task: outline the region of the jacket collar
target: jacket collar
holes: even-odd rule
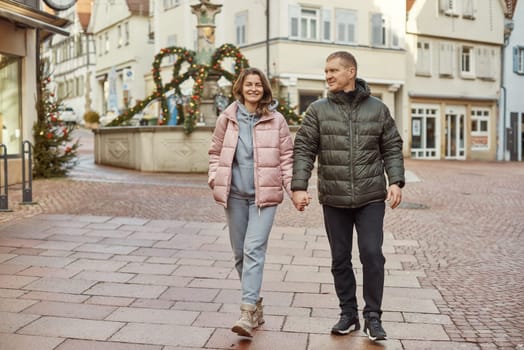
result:
[[[352,104],[358,104],[370,96],[370,90],[368,84],[363,79],[357,78],[355,82],[355,88],[357,92]],[[328,99],[338,104],[343,104],[347,103],[343,96],[344,92],[338,92],[334,93],[332,92],[328,92]]]
[[[239,108],[239,103],[240,102],[236,101],[232,103],[231,103],[223,112],[226,117],[230,120],[236,123],[237,123],[237,119],[236,115]],[[275,118],[276,108],[272,109],[268,115],[263,115],[257,123],[273,119]]]

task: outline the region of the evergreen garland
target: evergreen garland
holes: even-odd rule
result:
[[[75,126],[73,125],[67,125],[59,119],[58,110],[61,104],[54,94],[49,88],[49,83],[51,83],[51,75],[49,69],[49,61],[42,60],[39,67],[38,86],[39,84],[40,98],[36,101],[37,119],[33,126],[34,145],[33,146],[33,176],[36,178],[49,178],[66,176],[71,169],[77,164],[77,158],[78,140],[73,141],[71,133]]]
[[[158,125],[166,125],[169,117],[167,100],[165,95],[169,90],[174,90],[175,94],[181,95],[180,84],[190,78],[194,80],[192,95],[190,96],[188,112],[183,119],[184,130],[186,134],[192,133],[197,122],[200,118],[200,104],[205,81],[210,71],[217,73],[232,83],[236,80],[241,71],[245,68],[250,67],[248,61],[236,46],[226,43],[219,47],[213,55],[209,66],[195,63],[196,52],[179,47],[172,47],[162,48],[158,54],[156,54],[152,65],[152,73],[155,86],[155,91],[149,96],[111,121],[107,126],[116,126],[125,125],[135,114],[140,112],[149,104],[155,100],[159,100],[162,111],[162,117],[158,121]],[[175,54],[177,58],[173,66],[172,78],[169,83],[163,84],[160,74],[161,72],[161,63],[164,58]],[[281,100],[278,109],[284,116],[289,123],[300,123],[300,118],[289,106],[286,101]],[[233,74],[222,67],[222,62],[225,57],[234,58],[235,63]],[[180,75],[180,70],[184,62],[188,62],[188,70],[184,73]],[[231,102],[233,96],[228,96]]]

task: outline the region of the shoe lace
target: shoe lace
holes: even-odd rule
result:
[[[371,318],[369,321],[369,326],[371,330],[375,333],[382,333],[384,332],[382,328],[381,323],[377,318]]]

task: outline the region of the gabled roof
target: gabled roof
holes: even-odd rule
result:
[[[91,0],[77,0],[76,7],[76,9],[80,24],[84,32],[88,30],[87,29],[90,19],[92,11],[92,5],[93,1]]]
[[[149,14],[149,0],[126,0],[130,12],[134,15],[144,16],[148,16]]]
[[[507,18],[512,18],[516,7],[516,4],[518,0],[505,0],[506,5],[507,9],[506,14],[505,14]]]

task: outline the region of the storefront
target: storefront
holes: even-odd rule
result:
[[[41,42],[53,34],[69,35],[62,27],[70,23],[69,21],[44,12],[38,8],[40,2],[36,1],[34,7],[29,6],[13,0],[1,0],[0,6],[0,67],[0,142],[3,146],[0,154],[6,151],[8,162],[8,184],[19,183],[22,179],[21,175],[22,143],[27,140],[32,142],[32,127],[36,119],[35,103],[38,96],[37,74]],[[3,185],[3,165],[0,171],[0,176]]]
[[[468,100],[448,100],[412,99],[410,106],[410,117],[411,121],[410,140],[411,158],[416,159],[493,160],[496,154],[496,101]]]

